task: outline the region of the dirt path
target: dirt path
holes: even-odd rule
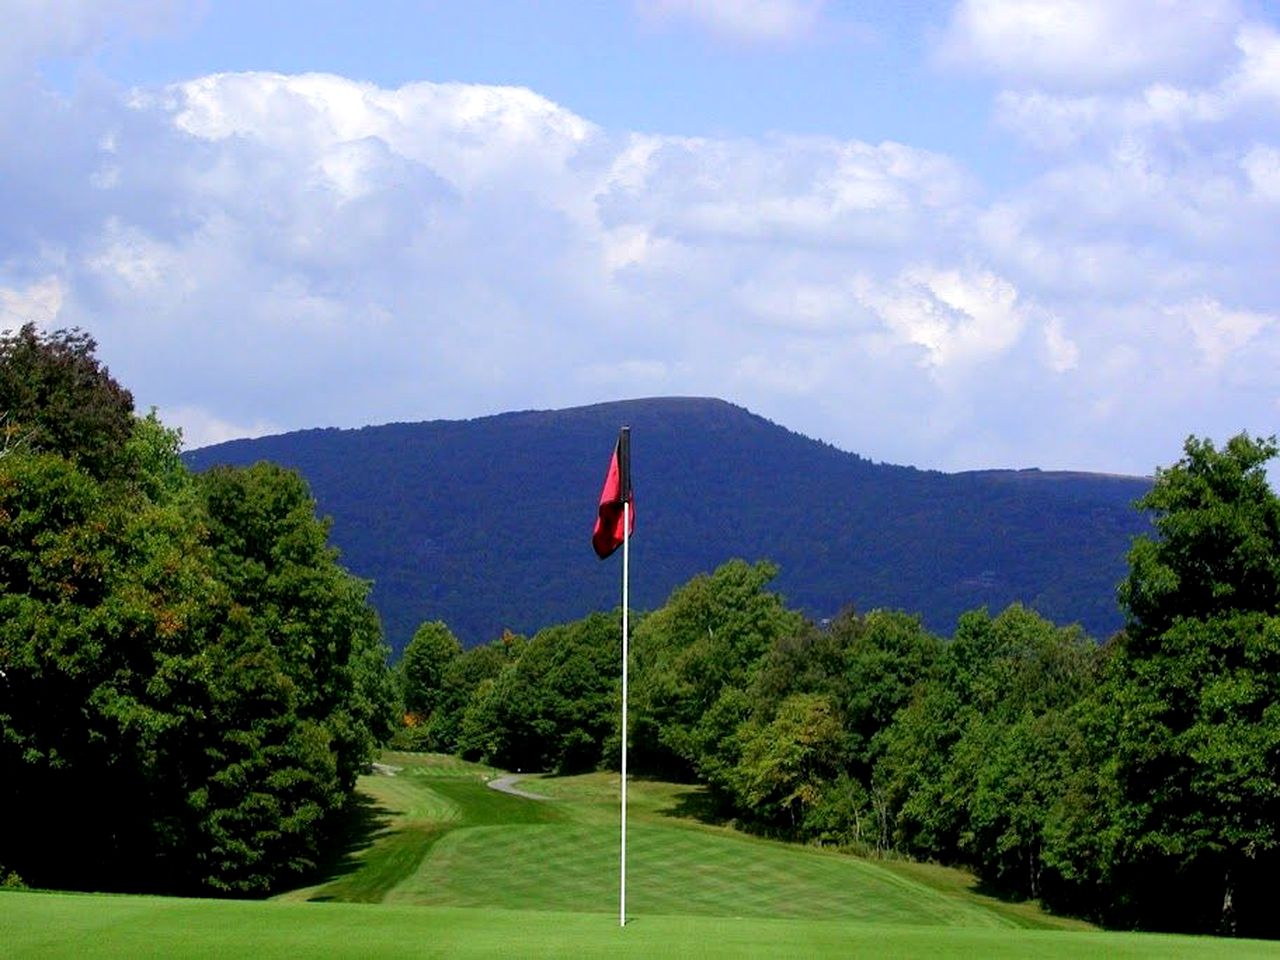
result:
[[[487,786],[492,789],[512,795],[534,800],[553,800],[554,798],[520,789],[515,784],[524,777],[520,774],[512,775],[508,774],[487,781]]]

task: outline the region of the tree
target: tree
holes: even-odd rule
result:
[[[0,860],[35,884],[103,889],[262,893],[313,864],[328,816],[345,802],[391,706],[379,622],[365,601],[366,586],[338,568],[302,481],[272,467],[195,479],[181,466],[177,434],[150,417],[135,420],[129,439],[100,458],[20,444],[0,461],[0,819],[23,829],[0,832]],[[95,476],[90,465],[111,462],[109,476]],[[85,797],[92,798],[93,816],[84,815]]]
[[[779,637],[801,632],[804,622],[801,615],[786,608],[780,596],[765,589],[778,570],[764,561],[751,565],[737,559],[723,565],[710,575],[700,575],[675,591],[663,608],[647,616],[634,630],[633,742],[637,768],[681,776],[698,772],[716,784],[736,761],[735,733],[738,723],[746,719],[746,695],[759,659]]]
[[[931,675],[885,733],[874,776],[888,793],[898,840],[908,851],[935,858],[965,860],[1015,893],[1039,894],[1043,844],[1039,823],[1062,789],[1063,711],[1069,711],[1089,691],[1096,674],[1096,649],[1078,628],[1059,628],[1016,603],[994,618],[984,610],[964,614]]]
[[[780,635],[758,663],[747,703],[749,720],[738,730],[742,751],[735,774],[728,778],[739,817],[792,837],[883,848],[888,846],[883,792],[872,782],[871,771],[889,726],[925,680],[943,649],[941,641],[924,630],[919,618],[895,611],[877,610],[862,616],[846,611],[824,628],[809,624],[800,633]],[[796,735],[796,697],[816,697],[830,716],[838,735],[822,744],[822,763],[806,767],[804,789],[792,796],[784,818],[774,806],[760,802],[761,757],[772,757],[771,737],[779,750]]]
[[[425,736],[430,748],[447,752],[461,751],[463,718],[471,700],[482,683],[496,679],[509,662],[508,647],[500,641],[471,648],[453,659],[446,666],[442,675],[440,693]],[[408,740],[415,743],[418,738],[410,736]]]
[[[493,679],[481,681],[462,719],[461,742],[466,753],[509,768],[573,773],[593,769],[606,761],[605,748],[617,728],[619,708],[620,611],[610,614],[596,613],[572,623],[545,628],[523,646],[518,658]]]
[[[186,792],[203,779],[199,746],[209,713],[207,648],[227,612],[227,596],[211,573],[200,529],[179,496],[152,500],[135,490],[104,484],[61,455],[23,451],[0,461],[0,730],[0,805],[4,822],[24,827],[3,832],[1,858],[33,883],[103,888],[162,889],[182,886],[194,822]],[[84,816],[83,797],[93,797],[94,816]]]
[[[1120,588],[1120,600],[1127,613],[1128,644],[1143,646],[1182,618],[1202,619],[1245,611],[1274,614],[1280,605],[1280,503],[1269,486],[1264,465],[1277,454],[1276,438],[1255,439],[1243,434],[1231,438],[1220,452],[1207,439],[1187,438],[1184,458],[1170,468],[1158,470],[1151,491],[1136,504],[1152,514],[1158,538],[1139,537],[1129,553],[1130,572]]]
[[[443,695],[444,677],[451,663],[462,654],[462,648],[457,639],[441,620],[421,624],[403,652],[399,666],[400,682],[406,711],[414,716],[417,722],[424,726],[428,725]]]
[[[1210,441],[1188,438],[1181,461],[1157,472],[1153,488],[1138,506],[1153,513],[1158,538],[1141,537],[1130,551],[1130,572],[1119,592],[1129,620],[1113,660],[1110,689],[1118,714],[1116,737],[1117,815],[1125,838],[1112,876],[1113,912],[1125,920],[1167,927],[1259,934],[1280,932],[1266,893],[1280,861],[1280,618],[1280,501],[1267,483],[1264,464],[1278,453],[1275,438],[1255,439],[1241,433],[1219,450]]]
[[[807,818],[821,802],[823,794],[837,778],[843,753],[843,730],[839,715],[828,697],[812,693],[797,693],[786,698],[780,705],[775,717],[766,725],[746,725],[740,730],[741,758],[732,776],[736,794],[742,807],[752,812],[757,822],[783,827],[789,835],[803,836]]]
[[[860,617],[846,616],[837,619],[831,628],[832,633],[844,639],[841,701],[851,739],[850,752],[861,776],[866,777],[878,755],[881,736],[898,712],[908,704],[917,687],[926,680],[943,650],[942,642],[925,629],[919,617],[897,611],[877,610]]]
[[[121,454],[134,429],[133,396],[110,376],[94,355],[97,343],[86,333],[76,329],[40,334],[30,322],[15,332],[0,334],[0,429],[5,437],[0,446],[8,449],[20,443],[33,450],[56,453],[80,463],[90,475],[102,480],[117,471]]]
[[[327,544],[328,522],[316,518],[314,501],[304,480],[297,473],[267,462],[246,469],[216,468],[199,477],[217,572],[230,589],[232,599],[249,617],[249,630],[259,633],[296,690],[296,715],[300,723],[318,723],[334,754],[336,783],[322,787],[344,795],[351,791],[358,771],[370,760],[375,744],[373,732],[352,708],[361,664],[370,652],[384,659],[387,653],[377,618],[367,601],[369,584],[352,576],[338,564],[337,551]]]

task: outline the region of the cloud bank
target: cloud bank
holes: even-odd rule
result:
[[[674,136],[604,128],[527,88],[420,82],[390,89],[327,74],[228,73],[133,92],[86,82],[69,98],[10,90],[1,122],[0,324],[82,325],[99,339],[105,359],[138,399],[185,428],[190,445],[282,429],[449,417],[658,394],[721,395],[807,433],[880,459],[943,468],[1032,465],[1143,472],[1173,457],[1186,433],[1271,432],[1280,408],[1280,287],[1273,265],[1280,260],[1280,53],[1276,32],[1224,2],[1185,6],[1029,2],[995,5],[973,1],[956,6],[939,49],[948,66],[996,78],[993,118],[1032,150],[1033,170],[1023,181],[995,192],[949,156],[900,143],[788,135],[738,139]],[[821,5],[764,3],[733,8],[757,26],[729,23],[729,6],[696,5],[719,28],[792,36]],[[1137,18],[1155,17],[1169,45],[1125,46]],[[662,3],[664,15],[694,17],[693,5]]]

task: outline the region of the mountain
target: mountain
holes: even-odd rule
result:
[[[193,469],[270,460],[298,469],[310,483],[321,512],[333,517],[332,538],[349,570],[374,581],[372,596],[393,647],[400,650],[423,619],[444,619],[467,646],[493,639],[505,628],[524,633],[618,605],[620,556],[599,562],[589,544],[596,503],[619,425],[631,425],[637,524],[632,546],[631,595],[633,609],[660,607],[673,588],[733,557],[774,560],[782,569],[774,585],[790,603],[819,620],[846,608],[895,607],[921,613],[928,627],[949,635],[960,613],[986,604],[993,612],[1019,600],[1059,623],[1077,622],[1102,639],[1122,624],[1114,596],[1131,538],[1149,525],[1131,505],[1151,484],[1140,478],[1032,470],[943,473],[877,463],[794,433],[739,407],[715,399],[665,398],[610,403],[557,411],[516,412],[472,420],[390,424],[351,430],[319,429],[217,444],[184,455]]]

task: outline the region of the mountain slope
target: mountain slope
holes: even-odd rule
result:
[[[1030,470],[946,474],[878,464],[801,436],[721,400],[665,397],[554,411],[518,412],[472,420],[313,430],[215,445],[185,454],[194,469],[269,459],[297,469],[309,480],[321,511],[334,517],[333,538],[350,570],[375,582],[373,596],[394,647],[401,648],[421,620],[443,618],[468,645],[494,638],[506,627],[522,633],[618,604],[618,560],[597,561],[588,542],[596,501],[618,426],[632,426],[638,526],[632,545],[632,607],[656,608],[678,584],[733,557],[772,559],[782,567],[776,585],[792,604],[821,619],[845,608],[899,607],[922,613],[930,628],[949,634],[959,613],[986,604],[994,610],[1020,599],[1058,622],[1078,622],[1102,638],[1121,624],[1114,597],[1130,538],[1148,526],[1130,504],[1150,486],[1146,479]]]

